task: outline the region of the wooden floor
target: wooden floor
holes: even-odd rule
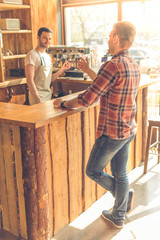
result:
[[[15,236],[6,231],[0,229],[0,240],[26,240],[24,238],[18,237]]]
[[[115,228],[101,217],[102,210],[107,209],[111,209],[113,205],[114,200],[110,193],[108,192],[100,199],[91,206],[86,212],[82,214],[74,221],[61,230],[58,234],[56,234],[52,240],[119,240],[160,240],[160,164],[156,164],[157,160],[153,159],[149,161],[149,170],[146,175],[143,175],[143,165],[133,170],[129,175],[130,182],[130,186],[135,190],[135,198],[134,200],[133,211],[126,216],[126,220],[124,228],[121,231]],[[0,231],[0,240],[21,240],[21,238],[17,238],[5,232]]]
[[[114,200],[110,193],[107,192],[102,198],[92,205],[92,207],[82,214],[73,222],[67,226],[57,234],[53,239],[56,240],[122,240],[160,240],[160,164],[157,165],[157,159],[149,160],[149,170],[147,174],[143,176],[143,166],[137,168],[132,171],[129,175],[130,182],[130,186],[135,190],[135,197],[134,201],[133,210],[127,215],[125,227],[121,231],[115,228],[101,217],[102,210],[107,209],[107,210],[112,208]]]

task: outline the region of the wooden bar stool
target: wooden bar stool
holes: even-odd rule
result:
[[[144,163],[144,174],[146,174],[147,170],[149,155],[150,154],[158,155],[158,163],[160,163],[160,116],[148,120],[149,124],[148,129],[148,135],[146,147],[146,151]],[[158,129],[158,134],[156,138],[158,138],[155,140],[157,141],[152,144],[151,145],[152,133],[154,131],[151,131],[155,128]],[[149,153],[149,150],[153,147],[155,146],[158,145],[158,153]]]

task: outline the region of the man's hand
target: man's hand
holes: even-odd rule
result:
[[[70,65],[71,65],[69,61],[65,61],[65,62],[61,68],[61,69],[56,72],[52,74],[52,81],[54,81],[65,71],[69,69],[70,69]]]
[[[55,108],[61,108],[65,109],[64,108],[68,110],[71,109],[83,107],[78,103],[78,97],[76,97],[69,100],[65,101],[61,98],[60,100],[59,98],[54,101],[53,103]],[[62,101],[63,103],[61,107],[61,105]]]
[[[97,77],[97,73],[94,72],[89,66],[89,61],[87,57],[86,60],[84,58],[80,58],[80,60],[78,62],[78,68],[79,68],[84,72],[93,80]]]
[[[61,102],[64,100],[60,99],[56,99],[53,104],[54,104],[54,107],[57,108],[61,108]]]
[[[83,72],[88,73],[89,67],[89,61],[87,57],[85,61],[85,59],[81,57],[79,61],[78,62],[78,68],[80,68]]]
[[[69,69],[70,69],[71,63],[69,61],[65,61],[65,62],[62,67],[62,70],[65,71]]]

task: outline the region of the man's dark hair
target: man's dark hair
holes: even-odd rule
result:
[[[41,27],[38,31],[38,36],[40,37],[42,34],[42,32],[47,32],[52,33],[52,32],[49,28],[45,27]]]

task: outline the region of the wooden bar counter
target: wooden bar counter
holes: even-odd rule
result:
[[[48,240],[56,233],[67,224],[72,221],[80,214],[88,208],[106,192],[85,175],[85,169],[91,149],[95,140],[99,109],[99,102],[87,108],[69,110],[63,109],[54,109],[53,105],[54,99],[46,102],[31,106],[21,105],[9,103],[0,103],[0,198],[2,211],[0,216],[2,220],[1,227],[17,236],[21,236],[30,240]],[[143,77],[139,89],[137,99],[137,117],[138,129],[136,138],[131,144],[128,165],[128,171],[130,171],[142,162],[144,154],[144,150],[141,146],[145,146],[147,123],[147,100],[146,98],[148,85],[152,84],[158,80]],[[63,97],[66,99],[70,99],[77,95],[77,93]],[[106,171],[110,172],[109,166]]]

